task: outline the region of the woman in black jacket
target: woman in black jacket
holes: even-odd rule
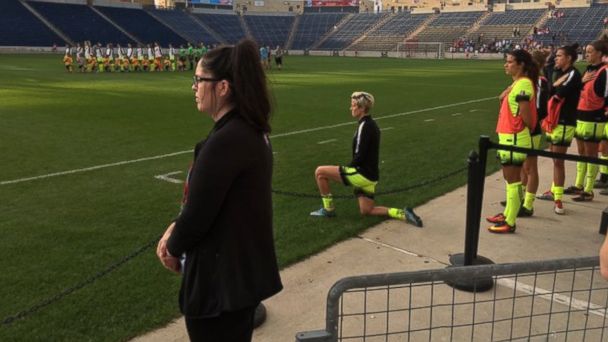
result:
[[[193,341],[250,341],[252,337],[254,310],[261,301],[279,292],[282,288],[276,258],[273,238],[271,193],[272,151],[268,135],[270,131],[269,119],[271,108],[265,77],[256,44],[249,40],[243,40],[235,46],[220,47],[209,52],[198,63],[194,78],[193,88],[198,111],[207,113],[216,123],[206,139],[197,145],[194,162],[188,178],[186,199],[181,214],[168,228],[158,245],[157,254],[163,265],[171,271],[184,273],[179,299],[180,308],[185,317],[189,337]]]

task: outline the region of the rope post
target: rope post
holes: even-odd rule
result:
[[[477,255],[480,226],[480,221],[484,187],[485,181],[485,170],[489,145],[489,138],[485,136],[481,136],[479,145],[480,151],[479,156],[475,151],[471,151],[468,158],[467,210],[466,217],[465,242],[465,250],[463,254],[455,254],[450,256],[451,267],[458,266],[466,266],[486,264],[494,264],[490,259]],[[480,278],[446,282],[446,284],[458,289],[470,292],[478,292],[490,290],[494,285],[492,277],[482,277]]]
[[[602,211],[600,226],[599,229],[599,234],[606,235],[608,230],[608,207]]]

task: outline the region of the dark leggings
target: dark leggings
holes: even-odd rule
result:
[[[197,342],[250,342],[252,338],[254,314],[257,305],[242,309],[238,311],[230,312],[222,312],[218,317],[204,318],[185,318],[186,326],[190,341]]]

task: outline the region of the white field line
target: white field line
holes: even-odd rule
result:
[[[150,160],[161,159],[178,155],[186,153],[191,153],[193,150],[185,150],[187,151],[182,151],[166,154],[149,157],[141,158],[132,160],[122,161],[108,164],[104,164],[85,168],[71,170],[53,173],[37,176],[5,181],[0,182],[0,185],[5,185],[36,180],[41,179],[65,175],[78,173],[96,170],[111,167],[135,163]]]
[[[166,154],[112,163],[71,170],[52,173],[36,176],[21,178],[12,180],[0,181],[0,186],[42,179],[59,176],[84,172],[117,166],[152,160],[161,159],[192,152],[190,148],[189,150],[182,151]],[[444,105],[432,107],[405,112],[375,117],[376,121],[381,120],[405,116],[436,110],[474,103],[482,102],[494,99],[497,97],[486,97],[488,98],[483,98]],[[271,138],[276,138],[289,136],[330,129],[344,126],[357,124],[353,121],[338,124],[307,129],[283,133],[272,135]]]
[[[478,109],[473,109],[469,110],[469,112],[476,112],[480,110]]]
[[[324,144],[332,142],[337,141],[337,139],[328,139],[330,140],[326,140],[317,142],[317,144]]]
[[[175,171],[165,174],[164,174],[153,176],[157,179],[172,183],[179,184],[184,183],[184,181],[174,178],[168,176],[170,176],[182,173],[182,171]]]
[[[559,294],[552,293],[541,288],[535,287],[519,282],[517,282],[511,279],[498,279],[497,284],[528,294],[537,296],[541,298],[568,306],[570,308],[577,310],[584,310],[592,314],[603,317],[606,317],[607,313],[603,307],[598,305]]]
[[[537,296],[546,300],[555,302],[576,310],[584,310],[592,314],[602,317],[607,317],[608,312],[605,308],[599,305],[576,299],[560,294],[556,294],[541,288],[532,286],[506,278],[501,278],[496,280],[497,285],[504,286],[526,294]],[[443,264],[443,263],[430,257],[426,257],[391,245],[360,236],[357,236],[361,239],[371,243],[385,247],[410,256],[421,257]]]
[[[424,122],[431,122],[436,120],[434,119],[428,119],[424,120]]]
[[[380,131],[382,131],[391,130],[395,128],[393,127],[387,127],[385,128],[381,128]]]
[[[390,245],[374,240],[362,236],[358,236],[363,240],[383,247],[388,248],[407,255],[417,257],[424,257],[420,255],[394,246]]]
[[[458,116],[462,115],[462,113],[453,113],[452,116]]]

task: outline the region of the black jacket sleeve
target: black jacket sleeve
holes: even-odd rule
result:
[[[170,255],[179,256],[184,252],[190,250],[204,238],[215,219],[226,195],[234,179],[242,167],[243,160],[239,156],[238,150],[234,139],[224,139],[215,137],[206,142],[194,164],[190,180],[188,197],[183,210],[178,218],[173,232],[168,242],[168,248]]]
[[[364,164],[367,159],[367,155],[369,154],[372,137],[372,130],[368,122],[365,122],[360,128],[357,133],[359,137],[355,137],[355,145],[353,153],[353,159],[351,165],[358,166]]]
[[[557,89],[556,95],[560,98],[565,98],[575,96],[577,96],[577,94],[581,89],[581,82],[580,77],[577,77],[577,73],[575,69],[571,69],[568,73],[567,79]]]

